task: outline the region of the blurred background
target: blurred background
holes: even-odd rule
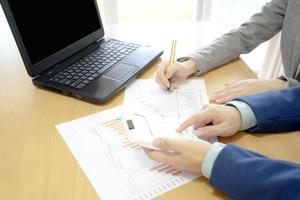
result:
[[[104,25],[138,25],[166,23],[181,23],[199,21],[212,23],[216,26],[224,27],[224,33],[230,29],[238,27],[241,23],[245,21],[255,13],[259,11],[268,0],[187,0],[97,0]],[[256,73],[258,74],[264,62],[267,48],[267,43],[261,45],[248,55],[243,55],[242,57],[252,69]],[[7,23],[1,7],[0,16],[0,40],[5,31],[6,23]],[[192,52],[195,49],[191,49]]]
[[[248,19],[251,15],[260,10],[260,9],[268,0],[210,0],[143,0],[98,0],[99,7],[104,14],[104,21],[107,23],[131,24],[153,22],[180,21],[192,21],[196,20],[201,21],[209,21],[219,23],[224,23],[236,26]],[[106,16],[110,16],[111,21],[105,19]]]

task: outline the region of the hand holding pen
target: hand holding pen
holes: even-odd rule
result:
[[[169,62],[163,61],[162,62],[159,66],[155,79],[158,84],[164,89],[169,90],[171,90],[179,88],[181,82],[188,78],[191,74],[193,74],[197,71],[196,64],[192,59],[190,59],[184,62],[177,62],[175,61],[176,51],[177,41],[173,39],[172,44],[170,58]]]

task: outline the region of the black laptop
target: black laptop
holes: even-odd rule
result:
[[[104,38],[104,31],[99,12],[96,0],[52,0],[48,1],[26,0],[1,0],[2,6],[7,18],[19,49],[28,73],[33,79],[33,83],[37,86],[42,88],[51,90],[86,101],[94,103],[102,103],[108,100],[121,89],[140,72],[162,55],[162,51],[154,50],[142,45],[130,43],[113,39]]]

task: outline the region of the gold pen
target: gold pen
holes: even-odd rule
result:
[[[172,43],[171,51],[169,63],[169,67],[171,67],[174,63],[175,62],[176,48],[177,41],[175,40],[173,40]]]
[[[170,53],[169,66],[168,64],[169,70],[172,66],[172,64],[173,66],[175,62],[176,50],[177,40],[172,40],[171,55]],[[169,90],[171,86],[167,89]]]

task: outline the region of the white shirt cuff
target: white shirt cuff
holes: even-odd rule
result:
[[[239,111],[241,115],[242,121],[242,125],[240,129],[241,130],[246,130],[255,126],[256,124],[257,126],[257,120],[255,115],[250,106],[244,102],[240,101],[231,101],[225,104],[227,105],[231,105],[237,108]]]
[[[201,168],[202,173],[205,177],[209,179],[214,165],[214,163],[219,154],[223,149],[226,145],[222,143],[216,142],[210,147],[210,148],[207,152],[203,160],[203,162]]]

